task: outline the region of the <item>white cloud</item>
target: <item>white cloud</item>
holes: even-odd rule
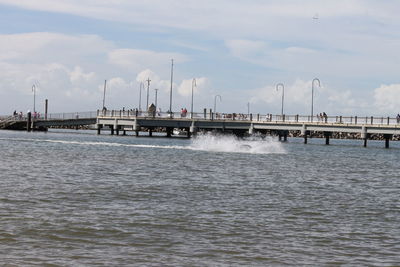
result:
[[[201,78],[194,78],[195,80],[193,83],[193,79],[187,79],[182,81],[178,88],[178,93],[182,96],[191,96],[192,84],[193,86],[193,94],[196,95],[205,92],[203,91],[208,89],[209,83],[208,79],[204,77],[199,77]]]
[[[49,99],[52,112],[62,112],[82,110],[95,110],[101,106],[103,95],[104,80],[107,79],[107,90],[106,99],[107,107],[111,108],[132,107],[136,105],[138,98],[136,83],[132,84],[132,75],[142,70],[146,66],[147,58],[154,70],[165,69],[170,63],[170,57],[174,57],[178,63],[185,61],[187,57],[181,54],[158,52],[147,50],[121,49],[111,42],[94,35],[70,35],[55,33],[41,32],[5,35],[0,35],[0,77],[1,113],[6,113],[11,109],[18,109],[25,110],[30,107],[32,100],[31,84],[38,82],[36,93],[37,103],[44,102],[45,98]],[[158,88],[165,91],[169,88],[169,80],[162,80],[151,71],[148,70],[139,74],[137,79],[148,78],[152,79],[151,88]],[[137,63],[130,68],[126,68],[132,61]],[[116,70],[114,64],[119,64],[123,68]],[[112,63],[108,62],[111,54]]]
[[[400,100],[400,84],[392,84],[390,85],[382,85],[374,90],[374,106],[380,110],[378,111],[385,112],[390,115],[399,113],[400,111],[399,98]]]
[[[117,65],[124,68],[130,68],[134,70],[137,70],[145,68],[153,68],[162,66],[165,67],[171,65],[171,59],[174,59],[174,63],[182,63],[188,60],[187,56],[177,53],[172,53],[156,52],[148,50],[132,49],[116,49],[109,52],[108,56],[110,63]]]

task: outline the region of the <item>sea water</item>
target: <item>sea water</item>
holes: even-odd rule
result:
[[[0,131],[0,264],[8,266],[212,266],[329,265],[360,265],[391,266],[400,264],[400,143],[391,142],[391,149],[384,149],[383,141],[370,141],[367,148],[362,147],[362,141],[332,140],[329,146],[323,145],[324,139],[309,139],[309,144],[304,145],[301,139],[291,139],[286,143],[279,142],[277,138],[257,136],[245,139],[216,135],[200,135],[194,139],[98,135],[91,131],[56,131],[45,133],[35,133]]]

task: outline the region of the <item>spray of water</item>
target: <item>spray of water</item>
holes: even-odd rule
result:
[[[271,137],[253,136],[241,139],[231,135],[222,135],[211,133],[204,133],[196,136],[192,141],[190,148],[194,150],[199,150],[217,152],[228,152],[245,153],[260,154],[283,153],[287,153],[281,143]]]
[[[137,148],[173,149],[215,152],[242,153],[262,154],[281,153],[286,153],[286,152],[281,143],[270,137],[252,136],[244,139],[240,139],[231,135],[222,135],[210,133],[206,133],[204,134],[200,134],[193,138],[190,145],[157,145],[135,144],[124,144],[112,142],[98,142],[55,140],[36,139],[12,138],[0,138],[0,140],[12,140],[16,141],[39,142],[57,143],[77,145],[96,146],[128,147]]]

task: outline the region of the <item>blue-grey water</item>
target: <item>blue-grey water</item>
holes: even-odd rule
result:
[[[236,140],[230,137],[201,136],[195,139],[177,139],[100,135],[83,131],[36,133],[0,131],[0,263],[7,266],[272,266],[290,265],[335,266],[400,266],[400,143],[391,142],[391,149],[384,149],[383,141],[370,141],[367,148],[362,147],[362,141],[331,140],[331,146],[325,146],[322,139],[309,139],[309,144],[303,145],[301,139],[291,139],[286,143],[280,143],[275,139]]]

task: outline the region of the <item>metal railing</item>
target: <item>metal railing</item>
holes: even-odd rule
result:
[[[148,112],[133,110],[97,110],[97,116],[125,118],[136,117],[141,118],[190,119],[220,120],[239,121],[262,122],[267,122],[278,123],[282,122],[297,123],[305,123],[328,124],[379,125],[400,125],[400,118],[364,116],[316,116],[292,115],[254,114],[230,113],[218,113],[210,112],[194,113],[186,112],[188,113],[174,112]]]
[[[46,115],[44,114],[32,114],[32,120],[62,120],[85,119],[94,119],[99,116],[101,117],[124,118],[150,118],[173,119],[193,119],[216,120],[235,121],[260,122],[279,123],[283,122],[288,123],[305,123],[326,124],[339,124],[362,125],[378,125],[382,126],[387,125],[396,126],[400,126],[400,118],[390,117],[358,116],[316,116],[292,115],[255,114],[231,113],[216,113],[209,111],[189,113],[191,112],[148,112],[136,110],[99,110],[95,111],[62,113],[50,113]],[[14,116],[0,116],[0,123],[4,123],[12,121],[26,121],[27,119],[26,114],[22,115],[18,114]]]

